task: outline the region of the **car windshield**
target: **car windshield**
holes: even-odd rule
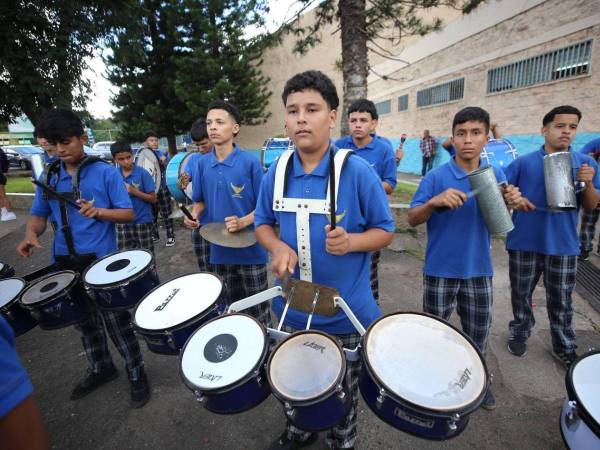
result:
[[[17,152],[27,154],[33,154],[40,153],[44,152],[40,149],[35,147],[20,147],[13,149]]]

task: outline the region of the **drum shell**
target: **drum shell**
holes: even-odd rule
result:
[[[578,363],[588,357],[596,355],[600,355],[600,350],[593,350],[582,355],[575,361],[571,365],[565,376],[565,382],[569,401],[564,404],[563,412],[566,408],[574,413],[581,425],[574,423],[568,426],[563,416],[561,416],[561,427],[565,421],[566,430],[560,430],[565,434],[569,435],[568,431],[577,431],[580,427],[582,430],[586,429],[596,436],[597,442],[600,443],[600,424],[593,419],[592,415],[586,410],[585,403],[577,394],[576,388],[573,383],[573,375]],[[584,435],[588,434],[584,431],[580,431]],[[570,403],[568,409],[566,403]],[[600,389],[600,380],[598,384]],[[572,447],[575,448],[583,448],[581,447]]]
[[[191,156],[191,153],[177,153],[169,162],[167,166],[165,175],[167,187],[173,198],[178,202],[183,203],[187,201],[187,198],[183,190],[178,187],[177,184],[181,171],[181,167],[184,162],[184,160]]]
[[[568,210],[577,209],[577,203],[573,178],[573,170],[572,157],[570,152],[559,152],[550,154],[544,156],[543,163],[544,177],[547,203],[549,208],[560,210]]]
[[[569,400],[565,400],[560,416],[560,428],[562,438],[567,448],[573,450],[584,450],[596,448],[600,448],[600,437],[589,428],[584,420],[579,416],[579,412],[575,403]]]
[[[472,190],[478,190],[476,197],[476,201],[490,235],[500,235],[511,231],[514,227],[512,220],[498,186],[494,171],[490,165],[476,170],[468,175],[468,179]]]
[[[15,336],[19,336],[36,327],[38,324],[37,320],[31,315],[30,311],[23,307],[19,302],[20,293],[14,299],[0,308],[0,313],[12,327]],[[26,282],[21,279],[24,283]]]

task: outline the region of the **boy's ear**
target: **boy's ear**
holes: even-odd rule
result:
[[[85,133],[79,137],[80,141],[83,145],[86,145],[88,142],[89,138],[87,134]]]
[[[333,109],[329,111],[329,122],[330,120],[329,128],[331,129],[335,128],[336,121],[337,115],[337,110]]]

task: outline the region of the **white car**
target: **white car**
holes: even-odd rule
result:
[[[90,151],[86,151],[87,154],[99,157],[108,161],[112,161],[112,155],[110,151],[110,146],[116,141],[102,141],[94,144]]]

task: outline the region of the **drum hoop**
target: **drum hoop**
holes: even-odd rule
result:
[[[37,309],[46,305],[65,295],[66,293],[71,291],[75,286],[76,284],[81,282],[80,274],[78,272],[71,270],[63,270],[55,272],[46,275],[35,280],[36,281],[25,288],[21,293],[19,299],[19,303],[24,307],[28,309]],[[74,275],[73,280],[61,291],[43,300],[33,303],[27,304],[22,302],[22,298],[29,289],[34,286],[51,277],[62,273],[70,273]]]
[[[573,384],[573,373],[578,363],[589,356],[600,354],[600,350],[592,350],[578,357],[571,365],[565,376],[565,382],[569,400],[575,401],[577,405],[577,411],[580,417],[596,436],[600,437],[600,425],[592,416],[588,411],[578,395]]]
[[[147,274],[148,271],[155,267],[155,259],[153,254],[149,250],[138,248],[140,249],[119,250],[106,255],[88,266],[82,274],[82,280],[84,285],[91,288],[94,290],[111,290],[128,284]],[[91,268],[105,259],[109,258],[117,254],[132,250],[141,251],[150,254],[151,259],[147,267],[128,278],[109,284],[104,284],[100,285],[86,282],[85,280],[88,272]]]
[[[289,403],[290,405],[302,407],[317,404],[325,400],[335,393],[338,385],[342,384],[346,376],[347,364],[344,351],[338,340],[332,335],[319,330],[310,329],[306,330],[300,330],[293,333],[289,336],[278,343],[269,356],[266,368],[266,375],[273,394],[279,401]],[[342,365],[340,373],[331,387],[317,397],[307,400],[291,400],[279,392],[274,386],[271,377],[270,369],[273,357],[286,341],[293,337],[303,334],[318,334],[330,339],[338,350],[341,356]]]
[[[132,313],[132,326],[144,334],[157,335],[162,335],[170,333],[186,327],[192,323],[205,316],[217,308],[217,304],[219,299],[223,293],[224,289],[224,282],[221,276],[211,272],[204,271],[200,272],[192,272],[182,275],[174,277],[160,284],[144,295],[136,305]],[[209,274],[218,278],[221,283],[221,289],[217,298],[208,308],[179,324],[170,327],[159,329],[147,329],[137,324],[136,315],[138,309],[145,299],[162,286],[174,280],[196,274]]]
[[[261,368],[265,363],[266,358],[269,351],[269,339],[264,325],[254,317],[244,313],[232,313],[216,317],[203,324],[190,335],[179,353],[179,371],[180,377],[183,382],[190,390],[205,393],[209,395],[215,395],[222,394],[235,389],[244,384],[251,379],[255,377],[255,372]],[[258,361],[248,373],[244,375],[241,379],[222,387],[214,389],[201,389],[186,378],[183,372],[182,363],[184,354],[188,344],[195,335],[198,332],[205,326],[215,321],[230,316],[242,316],[250,318],[259,325],[264,337],[264,344],[262,353]]]
[[[386,395],[401,405],[407,406],[418,411],[423,411],[435,417],[446,418],[450,417],[457,412],[464,415],[468,415],[477,409],[482,403],[491,382],[489,373],[486,362],[483,356],[472,339],[461,330],[437,316],[423,312],[416,312],[406,311],[386,314],[375,320],[367,329],[363,337],[362,354],[363,365],[367,370],[370,376],[375,380],[377,384],[385,389]],[[465,338],[472,346],[481,360],[483,366],[485,378],[483,390],[474,400],[464,407],[460,409],[431,409],[412,402],[399,396],[380,379],[371,365],[367,355],[367,345],[370,334],[377,323],[391,316],[396,316],[402,314],[421,315],[435,320],[448,326]]]
[[[12,307],[15,303],[19,304],[19,300],[22,294],[27,288],[27,283],[23,278],[17,277],[8,277],[0,280],[0,281],[13,280],[18,280],[23,282],[24,283],[22,289],[8,302],[2,306],[0,306],[0,311],[8,311],[8,309]]]

